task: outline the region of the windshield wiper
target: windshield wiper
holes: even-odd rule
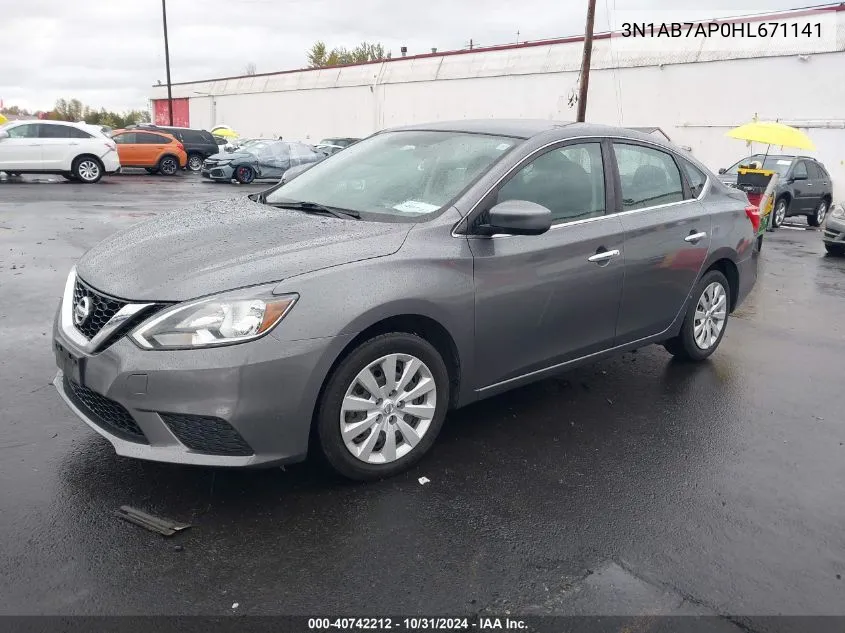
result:
[[[299,210],[307,213],[324,214],[343,219],[350,218],[357,219],[361,219],[360,215],[357,211],[327,206],[312,202],[306,201],[292,201],[290,202],[278,202],[266,203],[273,207]]]

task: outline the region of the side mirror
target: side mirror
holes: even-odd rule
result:
[[[2,140],[10,137],[8,131],[4,130],[0,130],[0,140]]]
[[[719,168],[718,173],[719,175],[726,173],[726,168]]]
[[[490,235],[498,233],[513,235],[539,235],[549,231],[552,221],[551,212],[548,208],[532,202],[523,200],[509,200],[493,206],[488,212],[489,224],[477,228],[483,234]]]
[[[795,174],[791,176],[790,180],[793,181],[800,181],[807,180],[807,175],[799,175]]]

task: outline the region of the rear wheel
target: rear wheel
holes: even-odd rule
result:
[[[255,174],[253,169],[248,166],[240,166],[235,169],[235,178],[239,183],[244,184],[249,184],[253,182],[255,178]]]
[[[171,156],[164,156],[159,162],[158,167],[158,171],[164,175],[169,176],[175,175],[178,171],[179,165],[176,159]]]
[[[695,299],[690,305],[678,336],[665,342],[664,346],[671,354],[683,360],[700,361],[711,355],[719,345],[725,332],[730,305],[729,285],[724,275],[717,270],[711,270],[703,276],[696,286],[692,294]]]
[[[779,228],[783,223],[787,215],[789,204],[787,198],[780,198],[776,203],[772,212],[771,223],[772,227]]]
[[[364,342],[347,356],[332,373],[326,382],[317,410],[316,429],[322,451],[331,466],[345,477],[360,480],[371,480],[391,476],[405,470],[421,458],[432,446],[444,421],[449,400],[449,379],[444,360],[432,345],[420,337],[406,333],[388,333]]]
[[[86,156],[78,158],[73,163],[71,174],[75,179],[85,184],[92,184],[97,182],[103,177],[103,167],[99,160],[95,158]]]
[[[831,255],[838,256],[842,257],[845,256],[845,244],[834,244],[826,243],[825,246],[826,251]]]
[[[199,154],[189,154],[187,166],[190,171],[201,171],[203,162],[203,157]]]
[[[814,214],[807,218],[809,226],[819,227],[823,223],[827,214],[828,208],[828,203],[826,200],[822,200],[819,204]]]

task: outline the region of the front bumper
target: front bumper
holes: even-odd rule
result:
[[[202,177],[214,180],[231,181],[234,177],[234,169],[231,165],[215,166],[208,167],[204,164],[201,171]]]
[[[825,243],[832,244],[841,244],[845,245],[845,218],[836,218],[832,216],[828,216],[822,230],[822,238]]]
[[[325,370],[323,365],[330,338],[283,342],[270,334],[252,342],[211,349],[161,351],[141,350],[125,336],[97,353],[86,352],[64,331],[66,327],[58,314],[53,330],[54,350],[59,371],[53,383],[65,403],[90,427],[110,441],[118,454],[148,460],[196,465],[237,467],[279,464],[300,461],[306,456],[312,416]]]

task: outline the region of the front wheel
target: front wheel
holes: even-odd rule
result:
[[[164,175],[168,176],[172,176],[176,174],[179,168],[179,164],[175,158],[171,156],[164,156],[160,161],[158,165],[158,171]]]
[[[77,158],[73,165],[71,173],[74,179],[86,184],[92,184],[97,182],[103,177],[103,169],[102,165],[97,159],[90,157]]]
[[[710,356],[720,344],[726,328],[730,306],[729,285],[724,275],[716,270],[711,270],[700,279],[692,294],[694,300],[689,307],[679,334],[674,338],[667,341],[664,345],[668,352],[680,359],[692,361],[700,361]]]
[[[773,212],[772,210],[771,226],[774,228],[779,228],[783,223],[787,215],[788,207],[789,206],[786,198],[781,198],[776,202]]]
[[[837,244],[825,243],[825,248],[828,254],[841,257],[845,256],[845,244]]]
[[[253,182],[255,178],[255,174],[253,169],[248,166],[240,166],[235,169],[235,178],[239,183],[244,184],[249,184]]]
[[[825,219],[828,209],[828,203],[826,200],[822,200],[819,204],[815,212],[812,216],[808,216],[808,225],[816,227],[821,226]]]
[[[192,154],[188,157],[187,168],[192,171],[196,172],[202,170],[203,158],[200,154]]]
[[[391,476],[405,470],[420,459],[432,446],[444,421],[449,401],[449,379],[445,363],[436,349],[424,339],[409,333],[388,333],[366,341],[350,353],[332,373],[326,383],[318,406],[316,422],[320,446],[329,464],[340,474],[355,480],[373,480]]]

